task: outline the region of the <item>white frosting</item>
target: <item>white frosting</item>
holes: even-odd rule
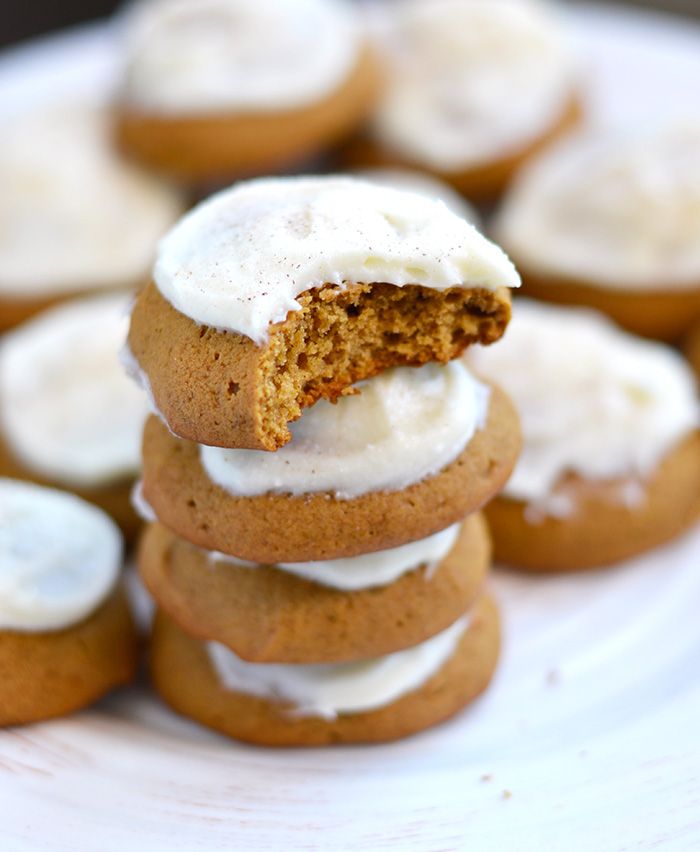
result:
[[[292,440],[276,452],[200,446],[200,460],[210,479],[232,494],[250,496],[273,492],[300,495],[315,492],[331,492],[339,499],[350,499],[373,491],[398,491],[437,473],[456,458],[486,421],[490,393],[488,387],[477,382],[462,363],[453,361],[445,366],[429,364],[419,368],[395,368],[358,385],[359,394],[342,397],[335,405],[322,399],[291,426]]]
[[[550,5],[534,0],[407,0],[383,4],[378,30],[381,53],[387,62],[388,84],[374,122],[374,133],[383,146],[414,162],[437,170],[456,171],[500,158],[525,147],[550,129],[561,116],[574,88],[574,72],[567,45]]]
[[[401,190],[411,191],[430,198],[442,201],[451,211],[465,219],[479,229],[481,222],[479,214],[473,206],[461,195],[447,183],[427,173],[408,169],[390,168],[371,168],[356,172],[357,176],[378,184]]]
[[[700,420],[694,377],[682,357],[671,348],[627,335],[599,314],[581,309],[554,307],[518,298],[506,336],[488,350],[473,346],[465,357],[473,371],[497,381],[511,397],[520,415],[523,437],[523,452],[503,493],[509,497],[533,503],[551,514],[566,514],[571,507],[566,495],[559,494],[560,501],[550,499],[564,476],[570,472],[592,481],[647,477],[680,439],[699,426]],[[631,495],[623,494],[620,498],[626,503]]]
[[[139,517],[146,523],[158,523],[158,518],[154,509],[146,499],[143,493],[143,483],[141,479],[134,483],[131,493],[131,503],[134,510]]]
[[[426,538],[399,547],[359,556],[323,561],[292,563],[276,563],[275,568],[321,585],[344,591],[351,592],[390,585],[405,574],[422,566],[427,566],[427,577],[431,576],[432,572],[454,547],[461,529],[461,524],[456,524]],[[210,552],[210,559],[215,562],[229,563],[245,567],[256,568],[261,566],[217,552]]]
[[[33,113],[4,122],[0,130],[0,296],[7,298],[38,298],[64,292],[135,285],[147,277],[159,238],[182,212],[181,202],[171,189],[119,159],[111,148],[108,117],[96,108],[77,106]]]
[[[499,235],[519,262],[535,271],[566,278],[581,279],[593,285],[622,288],[662,290],[700,287],[700,120],[621,137],[573,139],[551,151],[526,170],[508,198],[497,226]]]
[[[224,645],[212,642],[207,644],[210,659],[224,689],[251,695],[272,701],[292,704],[293,715],[319,717],[331,720],[340,715],[366,712],[384,707],[422,686],[451,658],[470,622],[469,616],[464,616],[444,631],[416,646],[385,656],[362,661],[337,664],[256,664],[243,661]]]
[[[15,480],[0,479],[0,630],[25,631],[49,631],[63,629],[79,622],[89,615],[104,601],[116,582],[122,561],[122,541],[119,531],[105,513],[72,495]]]
[[[143,395],[124,373],[118,360],[118,353],[127,332],[129,296],[107,295],[70,302],[49,310],[4,337],[0,345],[0,430],[13,455],[31,470],[57,482],[71,486],[99,486],[136,473],[140,467],[140,448],[142,427],[147,414],[147,405]]]
[[[344,177],[257,179],[217,194],[190,212],[160,243],[154,278],[161,293],[176,309],[199,323],[238,332],[261,344],[267,340],[269,325],[284,320],[288,312],[299,308],[298,294],[326,283],[336,284],[384,282],[399,286],[415,284],[433,288],[519,286],[519,277],[505,254],[441,202],[419,195]]]
[[[142,109],[167,114],[196,114],[227,111],[256,112],[288,110],[321,100],[344,84],[357,62],[362,39],[356,13],[347,0],[152,0],[137,5],[127,23],[126,51],[127,61],[123,90],[125,100]]]

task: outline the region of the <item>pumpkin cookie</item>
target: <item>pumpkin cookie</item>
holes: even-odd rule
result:
[[[503,253],[458,216],[433,199],[355,179],[332,177],[253,181],[217,195],[194,210],[161,242],[153,282],[142,292],[134,307],[129,337],[133,372],[148,391],[156,408],[175,434],[200,443],[228,447],[275,450],[291,439],[288,424],[319,399],[337,399],[355,383],[395,365],[418,365],[431,361],[448,362],[474,341],[491,342],[502,336],[511,312],[507,287],[519,286],[518,275]]]
[[[581,111],[576,75],[568,43],[546,4],[515,0],[406,0],[377,7],[377,54],[384,62],[386,84],[368,132],[348,144],[342,156],[347,164],[422,168],[451,184],[472,200],[489,200],[499,195],[524,163],[580,121]]]
[[[174,710],[232,737],[254,743],[273,746],[312,746],[339,743],[391,741],[404,737],[444,721],[477,697],[488,685],[496,665],[499,648],[499,620],[494,602],[487,597],[480,599],[467,616],[420,645],[390,655],[360,662],[331,665],[286,665],[246,663],[222,645],[197,641],[186,634],[161,611],[156,618],[151,649],[151,670],[156,689]]]
[[[527,295],[559,303],[585,305],[601,310],[630,331],[645,336],[670,341],[679,339],[700,317],[700,122],[667,126],[616,137],[577,137],[549,152],[521,174],[506,199],[493,231],[520,269]]]
[[[354,131],[370,113],[379,85],[378,71],[359,22],[359,11],[344,0],[297,0],[293,4],[279,0],[164,0],[139,4],[126,21],[126,68],[117,109],[116,135],[121,148],[145,164],[187,182],[214,182],[241,176],[285,170],[316,156]]]
[[[147,529],[140,548],[139,565],[141,576],[159,606],[192,636],[221,642],[246,661],[289,663],[343,662],[388,654],[419,643],[448,627],[468,609],[480,592],[490,563],[490,543],[482,515],[474,514],[462,526],[456,525],[423,540],[387,551],[328,562],[291,563],[275,566],[256,565],[199,549],[156,524]]]
[[[175,438],[155,416],[146,421],[143,450],[144,464],[143,495],[160,521],[180,536],[200,546],[264,564],[335,559],[393,548],[434,534],[476,510],[498,492],[512,470],[520,446],[517,419],[506,396],[475,381],[457,361],[444,367],[429,364],[419,369],[396,368],[360,386],[361,394],[342,398],[335,406],[323,400],[294,425],[295,440],[275,453],[205,447]]]
[[[4,120],[0,132],[0,220],[6,223],[0,235],[0,330],[10,328],[58,301],[94,291],[131,288],[144,284],[152,263],[156,242],[185,209],[179,195],[167,186],[118,159],[111,148],[107,116],[96,108],[74,105],[40,111]]]
[[[624,334],[602,316],[586,310],[549,306],[518,299],[508,336],[490,351],[472,351],[466,358],[477,374],[498,377],[511,395],[521,418],[524,450],[502,494],[485,510],[494,536],[496,559],[530,570],[560,571],[594,567],[627,558],[665,542],[690,527],[700,515],[700,418],[694,379],[683,359],[670,348]]]
[[[69,489],[112,514],[127,535],[132,538],[140,524],[130,505],[129,494],[140,465],[141,432],[147,413],[146,399],[125,375],[117,356],[126,336],[128,296],[115,294],[70,301],[47,311],[5,336],[0,344],[0,474]]]
[[[0,479],[0,555],[3,567],[0,576],[0,725],[24,724],[65,714],[89,705],[113,687],[130,680],[136,665],[136,638],[126,598],[118,579],[122,558],[121,538],[115,526],[102,512],[71,495],[14,480]]]

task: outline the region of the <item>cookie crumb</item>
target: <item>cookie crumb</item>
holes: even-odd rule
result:
[[[513,797],[511,796],[513,795],[511,791],[506,789],[502,791],[502,799],[504,800],[508,800]]]
[[[559,670],[555,668],[548,670],[545,679],[548,686],[554,686],[560,684],[561,680],[561,674]]]
[[[493,775],[491,774],[483,774],[479,780],[483,783],[488,783],[493,780]]]

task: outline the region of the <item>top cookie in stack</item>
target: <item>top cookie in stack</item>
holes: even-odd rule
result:
[[[319,399],[334,400],[352,391],[352,385],[392,367],[454,360],[471,342],[490,343],[501,337],[511,315],[508,288],[519,285],[517,273],[503,253],[439,201],[350,178],[259,179],[222,192],[196,208],[162,241],[153,280],[140,294],[133,310],[129,342],[134,369],[150,395],[154,406],[174,434],[202,444],[234,448],[276,450],[291,439],[288,425]]]

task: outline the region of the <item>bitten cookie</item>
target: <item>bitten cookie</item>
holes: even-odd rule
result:
[[[86,106],[67,106],[41,110],[4,120],[0,129],[0,220],[7,224],[0,235],[0,331],[12,327],[57,302],[86,292],[140,287],[148,277],[157,241],[185,209],[178,192],[116,158],[110,144],[107,117],[102,111]]]
[[[426,539],[387,551],[333,561],[261,566],[202,550],[173,535],[164,527],[155,523],[146,532],[140,548],[139,563],[140,576],[160,607],[192,637],[217,641],[231,648],[242,659],[253,662],[301,663],[340,662],[388,654],[419,643],[450,626],[471,606],[482,588],[490,563],[490,542],[483,516],[475,513],[461,526],[457,524]]]
[[[251,181],[215,196],[186,216],[161,243],[152,283],[141,293],[134,308],[129,336],[133,374],[142,381],[155,407],[176,435],[205,444],[241,448],[275,450],[291,439],[288,424],[319,399],[337,399],[353,384],[393,366],[449,361],[474,342],[490,343],[501,336],[511,315],[508,288],[518,286],[518,276],[503,252],[436,200],[355,179],[326,177]]]
[[[71,495],[14,480],[0,479],[0,716],[0,726],[24,724],[69,713],[90,704],[112,688],[132,679],[136,662],[136,638],[127,602],[118,578],[123,554],[119,531],[101,511]]]
[[[523,452],[502,494],[486,509],[498,560],[533,571],[560,571],[595,567],[628,558],[663,543],[689,528],[700,516],[700,422],[695,380],[682,358],[670,348],[624,334],[602,316],[586,310],[549,306],[518,299],[508,336],[490,351],[472,351],[467,359],[477,374],[498,377],[509,392],[520,415],[523,432]]]
[[[11,476],[71,490],[110,513],[130,539],[141,525],[130,504],[130,491],[140,467],[141,432],[147,413],[147,402],[126,375],[117,358],[127,331],[128,296],[112,294],[72,301],[48,310],[5,336],[0,343],[0,476]]]
[[[368,132],[347,144],[342,155],[346,164],[422,168],[450,183],[472,200],[489,200],[499,195],[524,163],[580,121],[581,111],[575,68],[566,39],[547,4],[517,0],[408,0],[376,6],[376,54],[383,61],[386,83]]]
[[[603,311],[628,330],[641,335],[664,340],[678,340],[700,317],[700,122],[641,129],[622,137],[576,137],[547,153],[518,177],[495,223],[494,232],[517,265],[523,277],[525,294],[558,303],[586,305]]]
[[[294,440],[276,453],[206,447],[178,439],[154,416],[146,422],[143,448],[143,495],[163,525],[195,544],[263,564],[334,559],[392,548],[430,535],[463,519],[494,496],[510,474],[519,450],[518,423],[511,404],[499,390],[476,382],[457,360],[443,367],[430,364],[418,369],[396,368],[359,386],[360,394],[343,397],[336,405],[322,400],[294,425]]]
[[[123,150],[145,164],[187,182],[210,182],[287,169],[313,158],[355,130],[370,112],[380,85],[378,70],[361,27],[357,8],[344,0],[207,0],[162,0],[138,4],[126,20],[126,68],[117,108],[116,137]]]
[[[481,598],[467,616],[422,644],[388,656],[348,664],[303,666],[245,663],[222,645],[202,643],[188,636],[162,612],[157,614],[151,648],[151,670],[156,689],[171,707],[180,713],[232,737],[257,744],[275,746],[312,746],[339,743],[391,741],[416,733],[452,716],[486,689],[495,668],[500,644],[498,613],[491,598]]]

